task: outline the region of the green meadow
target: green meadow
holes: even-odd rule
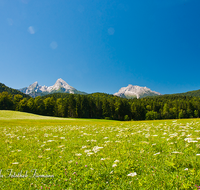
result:
[[[200,119],[163,120],[149,121],[131,121],[127,122],[106,120],[90,119],[78,119],[47,117],[31,114],[13,111],[0,111],[0,189],[68,189],[129,189],[198,189],[200,185]]]

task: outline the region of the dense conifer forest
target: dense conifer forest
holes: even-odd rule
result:
[[[42,115],[62,117],[81,118],[94,118],[105,119],[128,120],[143,120],[166,119],[189,118],[195,118],[199,117],[200,113],[200,98],[196,97],[180,95],[165,95],[145,98],[137,99],[127,99],[103,93],[95,93],[88,95],[82,95],[62,93],[52,94],[44,96],[39,96],[35,98],[32,98],[26,95],[21,94],[17,94],[10,92],[4,92],[0,93],[0,110],[15,110],[25,112],[33,113]]]

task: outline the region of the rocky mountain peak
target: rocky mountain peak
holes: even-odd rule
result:
[[[48,86],[50,87],[43,85],[45,86],[41,86],[37,83],[39,82],[35,82],[27,87],[18,90],[26,94],[28,94],[33,97],[34,97],[51,93],[55,93],[57,92],[62,93],[79,94],[87,94],[83,92],[81,92],[77,90],[73,87],[71,86],[66,82],[63,79],[59,78],[53,86]]]
[[[126,87],[122,87],[118,92],[113,95],[118,96],[126,98],[140,98],[148,96],[151,96],[162,95],[158,92],[152,91],[152,90],[146,87],[141,87],[136,85],[132,85],[130,84]]]

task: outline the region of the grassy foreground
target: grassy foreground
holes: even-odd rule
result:
[[[65,119],[39,116],[32,114],[9,111],[0,111],[0,189],[198,189],[200,185],[200,119],[174,120],[126,122],[86,119]]]

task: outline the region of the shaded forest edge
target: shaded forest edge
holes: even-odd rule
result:
[[[200,113],[200,98],[196,97],[180,95],[165,95],[145,98],[137,99],[127,99],[107,94],[101,93],[95,93],[87,95],[83,95],[60,93],[43,96],[39,96],[35,98],[31,98],[30,96],[23,96],[23,94],[17,94],[6,92],[2,92],[0,95],[0,110],[13,110],[32,113],[41,115],[61,117],[82,118],[112,119],[119,120],[144,120],[165,119],[198,118]]]

